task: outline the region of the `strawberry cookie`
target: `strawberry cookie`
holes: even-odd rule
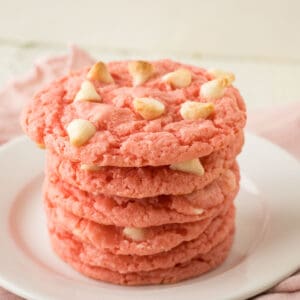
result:
[[[197,190],[190,194],[174,195],[162,195],[150,198],[137,199],[133,198],[124,198],[116,196],[99,195],[95,196],[70,185],[64,182],[56,181],[52,182],[46,179],[44,187],[44,195],[48,202],[55,206],[60,207],[69,212],[81,218],[93,221],[100,224],[120,226],[138,227],[142,228],[152,226],[158,226],[163,224],[193,222],[213,217],[221,213],[225,208],[235,197],[239,189],[239,173],[237,164],[231,169],[225,170],[221,176],[203,189]]]
[[[100,194],[113,195],[122,197],[137,198],[153,197],[161,194],[168,195],[188,194],[203,188],[216,179],[226,170],[232,166],[244,143],[244,138],[241,132],[232,144],[223,149],[213,153],[201,159],[201,165],[196,163],[185,166],[182,164],[168,166],[152,167],[151,166],[138,168],[102,167],[78,163],[63,159],[53,152],[47,152],[47,160],[46,171],[48,178],[55,182],[62,180],[72,185],[95,195]]]
[[[133,61],[112,62],[106,65],[100,61],[89,69],[74,73],[54,82],[38,93],[24,110],[22,116],[22,126],[27,135],[36,142],[55,152],[60,156],[71,161],[102,166],[136,167],[169,165],[200,158],[223,148],[234,141],[238,132],[245,127],[246,116],[244,102],[237,89],[232,86],[234,76],[230,73],[209,72],[203,69],[167,60],[149,62]]]
[[[213,219],[218,216],[224,216],[232,205],[232,201],[227,201],[220,210],[218,214],[212,215],[200,221],[178,224],[169,224],[144,228],[130,227],[124,227],[110,226],[96,223],[87,219],[77,217],[71,213],[53,205],[47,198],[45,202],[48,220],[48,223],[55,227],[57,226],[75,235],[79,239],[84,242],[88,242],[101,251],[105,250],[115,254],[132,255],[150,255],[170,250],[185,241],[189,241],[197,238],[209,227]]]
[[[204,232],[201,231],[195,239],[188,241],[184,241],[173,248],[149,255],[119,255],[99,248],[93,245],[88,241],[83,241],[73,234],[56,224],[52,226],[51,221],[49,227],[50,235],[54,235],[57,242],[67,247],[79,249],[80,253],[79,256],[84,263],[100,267],[107,268],[113,271],[124,273],[146,271],[151,271],[157,269],[165,269],[173,267],[180,263],[185,263],[191,260],[200,254],[204,254],[208,252],[227,238],[232,233],[234,226],[234,209],[232,206],[231,209],[225,214],[214,219],[209,226],[207,226]],[[68,236],[64,241],[59,241],[61,236]]]
[[[120,262],[122,272],[118,270],[110,270],[109,266],[103,267],[99,266],[102,256],[96,263],[94,260],[89,261],[85,254],[85,250],[83,245],[75,240],[67,233],[63,233],[58,234],[54,231],[50,231],[50,237],[53,249],[61,258],[79,272],[91,278],[116,284],[127,285],[139,285],[160,284],[175,283],[186,279],[195,277],[207,272],[215,268],[225,261],[228,255],[233,242],[234,230],[232,230],[223,241],[212,248],[209,252],[196,255],[188,261],[182,262],[168,268],[160,268],[158,264],[156,269],[149,271],[142,271],[124,272],[123,266],[127,263],[120,258],[116,261]],[[133,268],[138,269],[138,266],[128,265],[128,269]],[[170,263],[167,258],[166,266]],[[184,258],[184,251],[180,257]],[[164,259],[160,262],[164,265]]]

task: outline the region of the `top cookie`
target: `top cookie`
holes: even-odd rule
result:
[[[244,102],[237,89],[230,85],[234,79],[233,74],[216,70],[209,72],[200,68],[167,60],[149,62],[137,61],[110,62],[107,66],[100,61],[89,69],[74,73],[54,82],[38,93],[23,111],[21,121],[23,129],[36,143],[41,144],[67,159],[75,161],[106,166],[132,167],[168,165],[204,156],[222,148],[232,142],[237,132],[245,126],[246,116]]]

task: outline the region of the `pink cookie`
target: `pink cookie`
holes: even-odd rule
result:
[[[141,198],[172,194],[187,194],[197,190],[201,189],[214,180],[227,168],[231,167],[244,142],[244,137],[241,131],[236,137],[234,143],[219,151],[215,152],[201,160],[205,170],[205,174],[201,176],[183,172],[171,170],[168,166],[158,167],[129,168],[105,167],[97,171],[88,171],[80,169],[80,164],[65,160],[55,154],[47,152],[47,161],[46,172],[50,180],[54,183],[62,180],[84,191],[90,192],[94,194],[102,194],[134,198]]]
[[[126,255],[150,255],[169,250],[183,242],[195,239],[209,226],[213,218],[219,215],[226,214],[232,203],[232,198],[219,206],[219,210],[214,210],[214,214],[202,220],[190,223],[174,224],[169,224],[139,229],[138,236],[142,235],[136,240],[132,237],[123,233],[124,227],[119,227],[99,224],[84,218],[80,218],[54,205],[45,196],[45,201],[48,218],[48,223],[50,227],[54,227],[58,226],[74,234],[82,241],[90,243],[99,249],[109,251],[115,254]]]
[[[114,83],[105,83],[98,81],[92,81],[98,94],[101,98],[100,102],[74,101],[82,83],[86,79],[88,70],[77,73],[73,73],[53,83],[38,93],[24,110],[22,116],[22,126],[27,135],[37,143],[42,144],[67,159],[87,163],[93,163],[104,166],[137,167],[150,165],[155,166],[166,165],[208,155],[223,148],[234,140],[236,135],[245,125],[246,120],[245,105],[237,89],[230,85],[225,88],[224,93],[214,100],[210,100],[214,105],[214,112],[207,117],[195,120],[183,118],[180,112],[181,105],[187,101],[208,102],[200,94],[201,86],[214,78],[203,69],[167,60],[151,62],[156,72],[147,81],[139,86],[133,86],[131,76],[128,71],[128,61],[108,63],[108,68],[113,78]],[[90,121],[95,125],[96,131],[85,143],[79,147],[71,146],[66,127],[75,119],[82,119]],[[134,108],[133,99],[142,97],[151,97],[161,102],[165,107],[163,114],[152,120],[146,120]],[[163,80],[163,76],[180,68],[186,68],[191,72],[192,80],[186,87],[176,88]]]
[[[108,251],[101,250],[87,241],[83,242],[80,238],[63,229],[58,225],[50,226],[50,236],[53,242],[67,248],[77,250],[80,260],[85,264],[104,268],[124,274],[124,273],[146,271],[151,271],[157,269],[166,269],[171,268],[178,264],[185,264],[201,254],[208,253],[213,248],[224,241],[232,232],[234,227],[234,210],[233,205],[227,214],[214,219],[208,227],[197,238],[190,241],[182,242],[178,246],[167,251],[163,251],[154,255],[139,256],[133,255],[115,255]]]
[[[192,222],[217,215],[223,208],[224,203],[230,201],[235,197],[239,187],[239,173],[237,164],[230,170],[225,170],[221,176],[202,190],[198,190],[190,194],[182,195],[163,195],[151,198],[137,199],[100,195],[96,196],[80,190],[66,183],[58,181],[54,183],[47,181],[46,179],[44,189],[46,196],[53,205],[60,207],[67,211],[71,212],[76,216],[88,219],[97,223],[120,226],[141,227],[158,226],[163,224]]]
[[[66,262],[79,272],[91,278],[116,284],[127,285],[139,285],[160,284],[175,283],[186,279],[195,277],[215,268],[223,262],[227,257],[233,241],[233,231],[225,240],[215,247],[209,252],[204,254],[200,254],[188,262],[178,264],[173,267],[164,269],[158,269],[151,271],[145,271],[125,273],[121,273],[117,271],[112,271],[107,268],[99,267],[84,263],[80,257],[81,248],[74,247],[61,243],[52,235],[52,245],[55,252]]]

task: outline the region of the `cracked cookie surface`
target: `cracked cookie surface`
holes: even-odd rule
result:
[[[220,97],[209,101],[214,104],[214,112],[206,118],[195,120],[183,119],[180,113],[181,105],[187,101],[208,102],[200,95],[201,86],[214,79],[211,75],[203,69],[167,60],[150,62],[154,68],[154,73],[149,79],[138,86],[133,85],[132,78],[128,70],[128,62],[110,62],[107,67],[114,81],[105,82],[93,81],[96,92],[100,96],[101,102],[85,101],[74,101],[82,84],[86,79],[89,70],[71,74],[53,83],[37,94],[24,110],[22,116],[22,126],[27,135],[38,144],[44,144],[47,148],[72,161],[77,161],[85,163],[94,163],[103,166],[139,167],[148,165],[153,166],[166,165],[205,156],[224,147],[233,141],[237,132],[241,130],[245,125],[246,118],[244,102],[237,89],[231,85],[227,86]],[[162,115],[152,120],[146,120],[134,110],[134,99],[143,97],[154,98],[164,105],[165,109]],[[89,127],[95,128],[79,147],[71,144],[67,130],[69,124],[75,120],[85,120],[90,122]],[[164,76],[182,68],[189,71],[191,75],[191,82],[186,86],[174,87],[170,82],[163,80]]]

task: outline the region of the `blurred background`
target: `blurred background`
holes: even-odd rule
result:
[[[198,1],[194,0],[161,0],[157,1],[137,0],[72,0],[62,0],[42,1],[32,0],[22,1],[12,0],[8,1],[0,0],[0,86],[15,75],[22,74],[29,70],[36,58],[67,52],[68,45],[75,44],[87,50],[95,57],[106,61],[127,58],[144,58],[151,59],[168,57],[201,66],[222,68],[235,73],[237,77],[237,84],[246,100],[250,109],[272,104],[277,105],[300,100],[299,82],[300,76],[300,0],[255,0],[249,1],[229,0],[225,1],[219,0]]]

